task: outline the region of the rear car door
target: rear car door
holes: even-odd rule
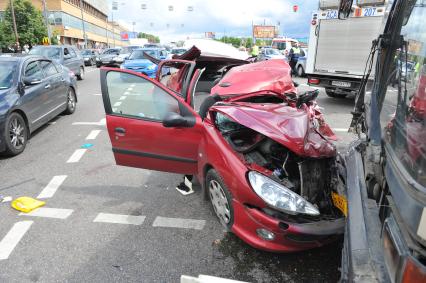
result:
[[[195,174],[197,170],[198,147],[204,128],[200,118],[186,102],[183,98],[157,81],[145,77],[127,70],[120,70],[113,68],[106,68],[101,70],[101,83],[103,100],[106,114],[107,126],[116,162],[119,165],[185,174]],[[186,126],[178,126],[172,127],[166,124],[170,115],[181,117],[187,121]]]
[[[63,50],[64,61],[64,65],[76,74],[80,73],[79,72],[79,68],[78,68],[76,63],[75,56],[73,56],[71,52],[71,48],[64,47]]]
[[[50,90],[48,93],[52,106],[52,111],[54,111],[63,108],[67,101],[67,94],[68,88],[66,84],[62,74],[51,61],[41,61],[41,66],[43,70],[45,76],[45,80],[50,84]]]

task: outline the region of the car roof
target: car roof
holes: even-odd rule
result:
[[[18,54],[14,54],[10,56],[0,56],[0,61],[5,62],[20,62],[25,61],[29,59],[40,60],[42,59],[51,61],[50,59],[42,56],[36,55]]]

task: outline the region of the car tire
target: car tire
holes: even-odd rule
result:
[[[328,89],[325,89],[326,95],[332,98],[344,98],[348,95],[342,94],[337,94],[332,91]]]
[[[74,113],[76,109],[76,96],[75,92],[71,87],[68,91],[67,98],[67,107],[65,111],[64,112],[65,114],[69,115]]]
[[[96,67],[99,68],[101,67],[101,64],[96,63]]]
[[[298,78],[299,77],[303,77],[305,74],[304,70],[302,66],[298,66],[297,71]]]
[[[234,213],[232,203],[232,196],[227,187],[223,181],[222,177],[213,169],[212,169],[207,172],[206,177],[206,189],[209,196],[210,201],[212,205],[213,209],[221,224],[229,231],[231,230],[234,220]]]
[[[77,76],[78,80],[84,80],[84,78],[85,72],[84,67],[80,67],[80,72]]]
[[[4,154],[10,156],[14,156],[19,154],[23,152],[26,146],[28,137],[29,137],[28,128],[23,117],[17,112],[13,112],[7,117],[5,127],[4,137],[6,148]]]

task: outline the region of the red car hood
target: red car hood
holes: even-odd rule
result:
[[[296,93],[297,91],[292,81],[291,74],[290,76],[291,69],[287,62],[281,59],[269,60],[256,63],[243,65],[232,68],[211,91],[211,94],[218,94],[223,97],[231,98],[252,93],[258,93],[262,91],[273,92],[279,96],[283,96],[288,93]]]
[[[323,137],[314,129],[310,125],[308,114],[306,111],[282,104],[258,104],[238,102],[228,104],[216,105],[211,108],[217,111],[222,112],[230,117],[237,122],[244,126],[252,129],[274,140],[300,156],[316,158],[336,156],[336,148],[332,143]]]

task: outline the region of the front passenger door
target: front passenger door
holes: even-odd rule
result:
[[[113,68],[106,68],[101,70],[101,83],[103,100],[106,114],[107,126],[116,162],[119,165],[185,174],[197,174],[198,147],[204,128],[200,118],[181,97],[158,82],[125,70],[120,70]],[[186,121],[184,126],[172,126],[166,124],[171,114],[180,117]]]

